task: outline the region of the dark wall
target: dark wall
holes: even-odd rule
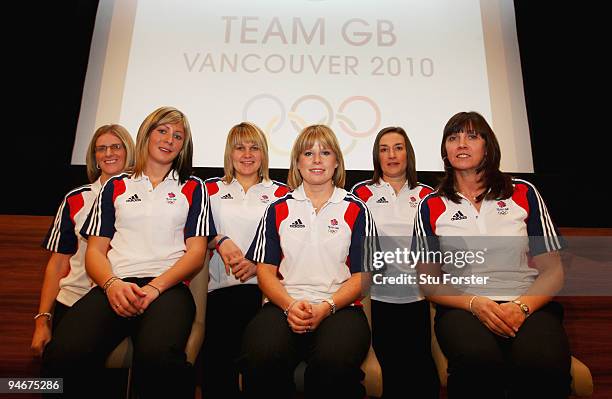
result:
[[[85,167],[71,166],[70,162],[97,5],[97,0],[63,1],[63,9],[50,11],[54,17],[46,18],[39,45],[42,51],[45,68],[37,69],[40,85],[32,96],[32,107],[38,106],[39,111],[30,113],[26,128],[33,129],[36,138],[25,134],[16,136],[20,148],[28,148],[19,164],[26,170],[20,183],[20,198],[2,198],[1,214],[53,215],[63,195],[70,189],[86,182]],[[574,157],[568,162],[568,149],[560,142],[565,127],[560,122],[564,115],[569,115],[578,99],[563,95],[572,75],[565,75],[560,68],[559,51],[567,26],[559,22],[557,14],[570,12],[569,6],[548,2],[516,0],[515,4],[518,34],[529,123],[530,127],[535,173],[518,175],[535,183],[547,202],[548,207],[558,225],[569,227],[610,227],[610,223],[599,216],[577,212],[575,182],[592,180],[589,167],[577,168],[579,164],[589,165],[590,155],[573,146]],[[370,177],[370,171],[350,171],[348,175],[347,186]],[[196,168],[196,174],[204,178],[223,174],[221,168]],[[421,182],[436,185],[438,175],[432,172],[418,172]],[[284,181],[286,177],[286,170],[272,170],[273,178]]]

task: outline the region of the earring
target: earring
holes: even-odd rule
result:
[[[96,169],[100,170],[100,167],[98,163],[96,163]]]

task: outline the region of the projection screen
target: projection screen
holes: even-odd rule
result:
[[[88,141],[98,125],[122,123],[135,138],[140,124],[149,113],[161,105],[173,105],[188,115],[194,136],[194,167],[222,167],[226,134],[231,127],[244,119],[255,123],[267,133],[270,146],[270,167],[288,168],[288,153],[298,132],[310,123],[328,124],[337,135],[345,155],[347,169],[364,170],[371,169],[371,147],[377,132],[385,126],[402,126],[409,134],[417,155],[417,170],[441,171],[440,140],[444,124],[455,112],[473,110],[482,113],[492,125],[502,148],[502,169],[509,172],[534,172],[524,97],[513,2],[501,0],[235,0],[231,1],[171,0],[124,1],[100,0],[96,20],[72,159],[72,164],[84,164]]]

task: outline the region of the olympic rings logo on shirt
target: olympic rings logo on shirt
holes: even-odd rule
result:
[[[272,151],[283,155],[289,155],[290,150],[279,148],[271,137],[275,133],[282,129],[286,125],[287,119],[297,134],[305,127],[312,124],[324,124],[333,128],[335,120],[339,129],[334,129],[346,134],[351,138],[351,143],[342,150],[346,154],[351,152],[357,144],[357,140],[367,137],[377,132],[381,122],[381,112],[377,103],[367,96],[351,96],[342,101],[335,112],[328,99],[319,95],[311,94],[301,96],[294,101],[288,112],[283,102],[274,95],[262,93],[254,96],[244,104],[242,119],[259,122],[262,129],[268,137],[270,146]],[[363,103],[371,109],[371,122],[364,127],[358,127],[349,114],[355,103]],[[300,113],[306,102],[315,102],[321,106],[322,112],[318,119],[313,122],[306,120]],[[273,102],[275,109],[263,122],[255,115],[251,115],[253,109],[263,102]]]

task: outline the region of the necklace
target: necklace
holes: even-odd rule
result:
[[[471,194],[468,195],[468,194],[461,192],[466,198],[476,201],[478,197],[478,196],[482,194],[482,190],[481,192],[475,195]]]

